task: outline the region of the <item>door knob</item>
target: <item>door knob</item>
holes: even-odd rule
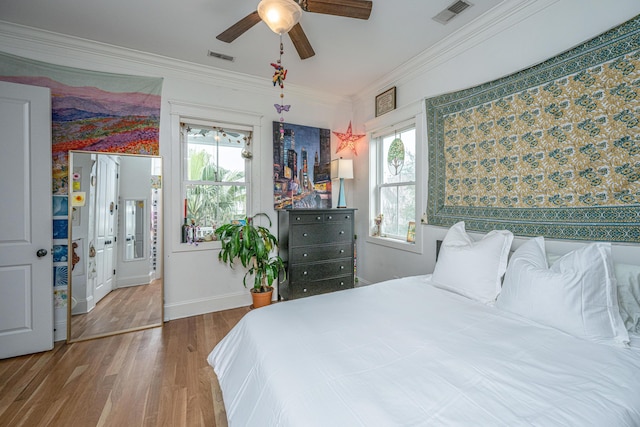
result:
[[[48,253],[46,249],[39,249],[36,253],[37,257],[43,257],[47,255],[47,253]]]

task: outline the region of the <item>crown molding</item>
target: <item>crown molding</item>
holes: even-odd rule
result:
[[[411,81],[421,76],[428,71],[498,34],[557,2],[560,0],[504,0],[503,2],[462,27],[444,39],[393,70],[353,98],[354,104],[361,102],[367,102],[384,89],[391,86],[398,86]],[[423,97],[412,99],[407,99],[406,103],[413,103]]]
[[[11,54],[61,65],[85,68],[87,62],[99,65],[100,71],[120,72],[124,69],[133,74],[157,77],[169,77],[197,82],[232,89],[267,95],[274,94],[270,78],[263,78],[202,65],[154,54],[62,34],[12,23],[0,20],[0,50]],[[286,90],[289,94],[303,97],[313,103],[332,105],[341,104],[351,105],[351,98],[333,95],[289,83]]]

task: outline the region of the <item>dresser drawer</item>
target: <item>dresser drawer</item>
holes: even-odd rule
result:
[[[342,258],[349,258],[353,256],[353,247],[351,243],[319,246],[308,246],[296,248],[291,251],[290,263],[294,264],[321,261]]]
[[[290,218],[290,225],[301,224],[308,224],[326,222],[331,222],[342,221],[351,222],[353,215],[351,212],[335,212],[327,213],[318,212],[314,213],[291,213]]]
[[[329,222],[335,222],[342,221],[350,223],[351,222],[353,217],[352,213],[346,213],[348,212],[343,213],[339,212],[337,213],[334,212],[330,213],[325,213],[324,216],[324,221]]]
[[[291,292],[290,298],[292,299],[332,292],[344,289],[354,288],[353,279],[350,275],[346,277],[335,278],[306,283],[301,283],[291,286],[290,292]]]
[[[323,223],[325,214],[321,213],[291,213],[289,219],[291,227],[297,224],[302,224]]]
[[[352,234],[351,223],[341,222],[334,223],[312,224],[290,227],[289,248],[300,246],[304,246],[331,243],[352,242],[353,235]]]
[[[289,279],[291,283],[316,281],[321,279],[351,274],[352,276],[354,267],[352,258],[348,258],[346,259],[332,261],[303,264],[292,265],[293,268],[290,268],[290,277]]]

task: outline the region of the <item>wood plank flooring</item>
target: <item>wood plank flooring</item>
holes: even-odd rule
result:
[[[73,315],[71,321],[71,341],[89,339],[94,337],[121,331],[138,329],[162,323],[162,306],[163,302],[162,291],[162,280],[153,280],[150,284],[115,289],[105,296],[90,313]]]
[[[175,320],[165,323],[163,328],[155,328],[71,344],[57,343],[52,351],[8,359],[0,361],[0,426],[124,426],[128,427],[141,426],[209,426],[222,427],[226,426],[220,393],[213,370],[206,361],[207,355],[226,333],[249,311],[249,307],[235,309]]]

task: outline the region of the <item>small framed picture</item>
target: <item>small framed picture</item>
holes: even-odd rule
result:
[[[52,250],[53,258],[53,262],[67,262],[68,260],[68,246],[66,245],[53,245],[53,252]]]
[[[408,225],[407,238],[407,242],[413,243],[415,240],[416,224],[414,221],[410,221]]]
[[[396,88],[395,86],[376,96],[375,101],[375,116],[377,117],[393,110],[396,108]]]
[[[53,219],[53,239],[68,239],[68,219]]]
[[[68,217],[68,198],[65,194],[64,196],[60,195],[53,195],[53,217]]]
[[[68,286],[68,265],[63,265],[61,266],[53,266],[53,275],[54,287],[63,286]]]

